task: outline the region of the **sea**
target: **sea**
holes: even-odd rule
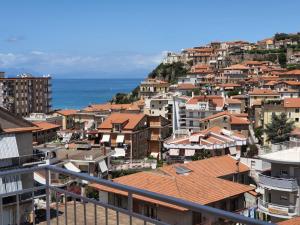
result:
[[[97,104],[104,103],[112,99],[115,94],[120,92],[123,93],[127,93],[131,91],[141,83],[142,79],[52,79],[52,109],[81,109],[91,104]]]

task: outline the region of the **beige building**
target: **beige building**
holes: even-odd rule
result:
[[[158,94],[163,94],[168,92],[170,84],[164,81],[155,79],[150,79],[150,78],[146,80],[142,82],[141,81],[140,88],[140,93],[139,91],[140,98],[144,99],[147,98],[154,96]]]
[[[250,100],[249,101],[250,107],[257,104],[258,103],[260,103],[265,100],[270,99],[278,99],[280,98],[280,94],[276,91],[268,89],[260,89],[256,88],[249,92],[249,96]]]
[[[58,115],[62,117],[62,129],[65,130],[70,129],[74,129],[75,127],[75,122],[74,117],[78,110],[70,109],[66,109],[64,110],[60,110],[55,112],[54,115]]]
[[[267,124],[271,123],[272,117],[273,114],[280,115],[281,113],[285,113],[289,119],[290,120],[294,121],[295,123],[294,122],[295,127],[300,128],[300,98],[286,98],[282,100],[273,100],[265,101],[262,105],[262,122],[263,128],[267,128],[266,127]],[[267,139],[266,134],[264,134],[264,143],[267,144],[265,140]]]

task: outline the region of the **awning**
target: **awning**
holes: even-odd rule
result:
[[[109,170],[108,169],[108,168],[106,164],[105,160],[101,160],[99,163],[99,167],[102,173],[103,173]]]
[[[64,164],[64,167],[68,170],[79,173],[82,171],[71,162],[68,162]]]
[[[230,154],[232,155],[236,155],[237,153],[236,147],[235,146],[233,147],[229,147]]]
[[[110,135],[108,134],[104,134],[102,137],[101,141],[102,143],[105,142],[109,142],[110,140]]]
[[[151,152],[150,156],[154,157],[152,158],[157,158],[159,154],[158,152]]]
[[[169,151],[169,155],[174,156],[178,156],[179,154],[179,149],[170,149]]]
[[[123,143],[124,141],[124,135],[118,135],[116,141],[116,143]]]
[[[1,159],[6,159],[10,158],[19,157],[19,153],[17,144],[15,135],[13,134],[3,134],[1,135],[0,136],[0,153]]]
[[[191,149],[185,149],[185,156],[194,156],[195,152],[195,150]]]
[[[114,157],[125,157],[125,150],[122,148],[116,148],[114,149],[115,153],[111,156]]]
[[[23,189],[22,185],[22,181],[21,180],[20,175],[11,175],[9,176],[5,176],[1,178],[0,179],[0,194],[4,194],[12,192],[19,191]]]

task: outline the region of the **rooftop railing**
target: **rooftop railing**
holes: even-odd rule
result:
[[[289,141],[282,142],[274,144],[273,144],[270,146],[264,146],[260,148],[259,154],[262,155],[275,152],[281,151],[294,148],[300,148],[300,139],[299,139],[294,138]]]
[[[189,210],[195,213],[199,213],[213,217],[218,222],[211,222],[201,221],[197,224],[229,224],[270,225],[270,223],[253,219],[234,213],[203,205],[177,198],[148,191],[87,175],[88,174],[78,173],[54,166],[49,165],[45,166],[18,169],[0,172],[0,178],[17,175],[29,176],[35,172],[44,171],[46,183],[37,186],[33,185],[9,192],[0,194],[0,225],[13,224],[40,224],[44,225],[57,224],[75,224],[96,224],[155,224],[164,225],[169,223],[156,217],[150,217],[137,212],[133,205],[135,196],[142,196],[152,201],[157,201]],[[101,185],[107,188],[112,188],[121,192],[126,193],[127,206],[122,208],[104,201],[100,195],[99,199],[92,196],[82,194],[73,186],[65,188],[60,188],[51,184],[50,174],[57,173],[76,178],[76,182],[81,183],[81,188],[88,183],[92,183]],[[14,206],[16,210],[15,218],[6,217],[5,211],[7,206],[7,198],[12,199],[13,196],[13,201],[10,201],[10,207]],[[44,191],[44,195],[41,195],[41,191]],[[8,222],[7,219],[14,220]],[[23,204],[27,204],[25,208]],[[27,182],[30,181],[27,177]]]

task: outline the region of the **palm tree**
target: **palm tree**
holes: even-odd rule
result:
[[[266,129],[264,130],[267,135],[267,141],[273,143],[271,144],[282,142],[289,140],[290,134],[291,132],[294,128],[294,121],[289,121],[286,114],[284,113],[279,114],[281,115],[276,115],[274,112],[272,115],[271,123],[270,123],[266,125]]]

